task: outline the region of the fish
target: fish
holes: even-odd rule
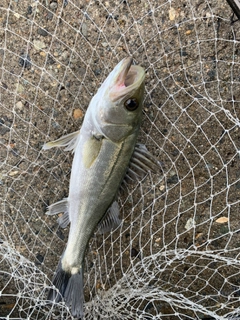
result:
[[[70,222],[70,229],[66,248],[62,255],[52,280],[53,286],[49,291],[48,296],[49,301],[59,302],[63,299],[74,317],[84,318],[84,260],[89,241],[97,228],[100,233],[108,232],[117,228],[122,222],[119,216],[120,209],[117,200],[119,190],[125,178],[138,178],[150,171],[156,172],[160,166],[160,162],[151,154],[143,144],[137,143],[137,139],[142,119],[143,109],[145,71],[140,65],[133,65],[133,57],[126,57],[117,64],[102,84],[89,104],[80,130],[66,135],[56,140],[43,145],[43,151],[56,147],[65,147],[65,150],[74,152],[69,187],[68,197],[50,205],[47,212],[48,215],[54,215],[62,212],[63,214],[58,220],[59,225],[65,229]]]

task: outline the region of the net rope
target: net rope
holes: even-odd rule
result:
[[[52,277],[67,241],[68,229],[60,229],[55,216],[45,216],[47,206],[67,196],[73,155],[61,149],[42,151],[43,144],[80,128],[89,102],[102,82],[119,60],[129,55],[146,70],[144,113],[139,139],[161,162],[162,170],[125,187],[118,200],[124,221],[118,229],[103,235],[95,233],[90,242],[85,261],[85,319],[237,319],[240,314],[240,230],[239,221],[240,181],[239,150],[240,146],[239,113],[240,58],[239,21],[233,23],[231,10],[226,1],[162,0],[87,1],[75,0],[2,0],[0,6],[0,186],[1,194],[0,233],[0,319],[74,319],[65,303],[48,303],[46,298]]]

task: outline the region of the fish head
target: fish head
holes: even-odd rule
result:
[[[142,114],[144,90],[144,84],[145,72],[143,68],[137,65],[132,65],[133,58],[129,57],[119,62],[106,79],[96,94],[95,107],[94,115],[98,133],[115,142],[123,141],[127,137],[135,132],[138,132],[142,118]]]

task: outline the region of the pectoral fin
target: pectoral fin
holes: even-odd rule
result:
[[[47,143],[43,145],[42,149],[45,150],[52,149],[50,148],[57,147],[67,147],[63,150],[70,151],[72,150],[75,151],[78,136],[80,131],[78,129],[78,131],[65,135],[58,139]]]
[[[63,213],[63,215],[57,219],[58,222],[60,227],[62,228],[66,228],[70,222],[69,218],[68,207],[68,198],[67,198],[62,199],[62,200],[50,205],[48,208],[48,211],[45,213],[48,215],[54,215],[59,213]]]
[[[129,166],[128,171],[127,169],[126,177],[131,180],[135,180],[133,179],[141,177],[150,171],[156,173],[161,170],[161,164],[147,149],[145,145],[141,144],[136,144]]]
[[[119,206],[117,202],[118,201],[114,201],[110,207],[107,211],[102,221],[99,223],[97,233],[103,234],[115,229],[120,225],[122,221],[119,217]]]

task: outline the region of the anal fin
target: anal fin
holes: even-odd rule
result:
[[[53,215],[61,213],[63,213],[63,215],[57,219],[58,222],[60,227],[62,228],[66,228],[70,222],[69,218],[68,207],[68,198],[65,198],[61,200],[53,204],[52,204],[48,207],[48,211],[45,213],[48,215]]]
[[[70,221],[69,218],[69,214],[70,213],[66,212],[64,214],[57,219],[57,221],[60,227],[64,229],[65,228],[69,225]]]

